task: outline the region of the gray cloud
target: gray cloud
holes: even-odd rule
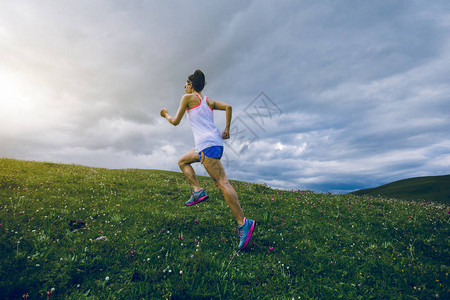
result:
[[[450,167],[449,120],[449,41],[450,9],[446,1],[424,2],[420,1],[344,2],[286,1],[276,4],[257,1],[216,3],[208,1],[195,2],[93,1],[44,2],[23,1],[6,3],[0,12],[0,155],[20,158],[75,163],[114,168],[135,167],[177,170],[177,157],[194,146],[187,119],[176,129],[159,117],[159,111],[163,106],[175,114],[187,75],[200,67],[207,75],[206,95],[233,104],[235,125],[245,122],[256,136],[242,154],[233,152],[240,142],[228,146],[223,160],[230,178],[267,183],[277,187],[311,189],[323,191],[343,191],[374,186],[407,177],[448,173]],[[264,128],[259,127],[244,111],[263,90],[282,111],[266,120]],[[216,112],[216,122],[221,129],[224,125],[224,113]]]

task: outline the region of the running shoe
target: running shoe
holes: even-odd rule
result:
[[[197,204],[208,199],[209,197],[203,189],[200,190],[196,192],[194,191],[193,190],[191,198],[186,202],[185,201],[185,205],[189,206]]]
[[[241,250],[245,248],[249,242],[252,234],[254,230],[256,223],[255,221],[250,219],[244,218],[244,222],[243,226],[237,227],[239,235],[240,235],[240,243],[238,249]]]

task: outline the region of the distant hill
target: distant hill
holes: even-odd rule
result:
[[[374,188],[358,190],[350,193],[356,195],[367,195],[389,197],[406,200],[423,201],[429,202],[429,201],[442,203],[446,204],[450,204],[450,175],[444,175],[440,176],[435,176],[411,178],[397,181]]]

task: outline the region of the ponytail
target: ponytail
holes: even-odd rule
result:
[[[193,74],[188,77],[188,79],[191,83],[192,82],[194,90],[198,92],[201,92],[203,89],[206,83],[205,81],[205,77],[204,73],[200,70],[197,69]]]

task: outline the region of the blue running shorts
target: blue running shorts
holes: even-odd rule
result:
[[[200,160],[201,163],[203,164],[204,161],[206,156],[210,158],[219,159],[222,157],[223,153],[223,146],[211,146],[213,147],[209,147],[203,150],[198,153]]]

